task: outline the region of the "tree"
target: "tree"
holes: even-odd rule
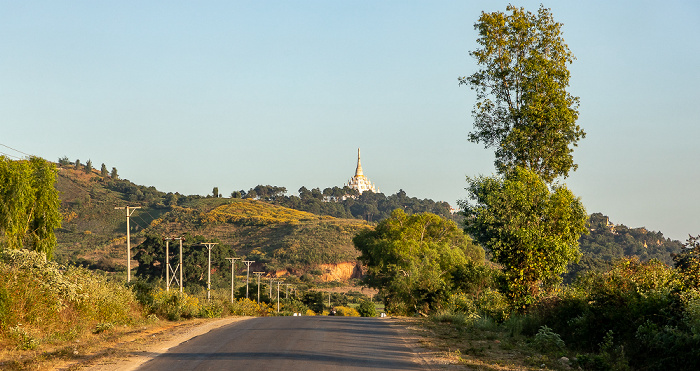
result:
[[[81,164],[79,159],[76,159],[74,167],[77,171],[79,169]]]
[[[469,178],[468,192],[472,202],[464,201],[460,202],[465,214],[465,231],[490,253],[494,261],[502,265],[508,284],[509,294],[517,306],[527,305],[540,294],[542,289],[557,283],[569,262],[578,260],[580,255],[578,242],[581,235],[586,232],[587,214],[579,198],[575,197],[565,186],[555,185],[551,191],[543,180],[533,171],[519,167],[501,177],[483,177]]]
[[[106,165],[103,163],[102,162],[101,169],[100,173],[103,178],[108,176],[109,174]]]
[[[220,197],[219,191],[218,187],[213,187],[212,194],[214,198],[216,198]]]
[[[542,5],[536,15],[511,5],[506,8],[509,14],[500,12],[482,13],[474,28],[480,33],[477,42],[482,48],[470,53],[482,68],[468,77],[460,77],[459,84],[469,84],[478,96],[473,112],[475,131],[469,134],[469,140],[476,143],[484,143],[485,147],[495,147],[495,164],[500,173],[519,166],[532,170],[549,183],[559,176],[567,177],[569,172],[577,168],[573,161],[572,152],[578,141],[586,136],[584,131],[575,123],[578,117],[578,99],[567,92],[570,74],[566,66],[575,58],[563,39],[560,23],[555,22],[549,10]]]
[[[56,179],[56,170],[55,165],[43,159],[36,157],[32,157],[28,160],[13,161],[0,155],[0,230],[4,231],[6,247],[13,249],[22,248],[26,243],[30,243],[32,249],[45,254],[47,258],[51,258],[56,244],[55,229],[60,227],[61,217],[59,209],[60,203],[57,191],[54,186]]]
[[[111,178],[115,180],[119,179],[119,178],[116,167],[113,167],[111,171]]]
[[[92,163],[90,159],[86,162],[84,169],[84,172],[88,174],[90,174],[92,170]]]
[[[453,274],[467,264],[469,260],[483,262],[484,250],[471,243],[470,238],[463,233],[455,223],[434,214],[426,213],[407,215],[403,210],[397,209],[389,217],[378,224],[375,230],[366,230],[358,234],[353,240],[356,247],[361,253],[359,259],[367,269],[365,281],[369,286],[379,289],[381,295],[384,299],[388,311],[401,314],[425,313],[440,308],[447,299],[454,285]]]

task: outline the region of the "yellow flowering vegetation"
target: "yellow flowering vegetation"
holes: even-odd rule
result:
[[[296,225],[303,222],[333,219],[332,217],[315,215],[311,213],[269,204],[264,202],[248,199],[234,199],[228,204],[219,206],[210,211],[201,214],[200,219],[202,223],[231,223],[247,225],[256,225],[287,224]]]

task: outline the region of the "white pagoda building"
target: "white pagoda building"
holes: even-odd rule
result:
[[[363,173],[360,156],[360,150],[358,147],[358,157],[356,170],[355,174],[349,181],[346,185],[351,188],[358,190],[361,195],[365,191],[369,191],[374,193],[378,193],[380,191],[370,181]]]

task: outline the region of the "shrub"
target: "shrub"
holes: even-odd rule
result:
[[[509,316],[511,307],[506,297],[498,291],[489,288],[476,298],[475,304],[480,314],[491,318],[495,321],[500,323],[506,320]]]
[[[337,316],[345,316],[356,317],[360,317],[360,315],[356,309],[344,306],[337,306],[339,307],[335,307]]]
[[[542,326],[539,330],[534,339],[534,343],[537,348],[541,351],[547,352],[552,351],[559,350],[563,350],[565,346],[564,342],[558,334],[554,332],[550,328],[546,326]]]
[[[361,317],[376,317],[377,315],[376,307],[374,303],[370,301],[366,300],[363,300],[358,307],[357,311]]]
[[[252,300],[243,298],[228,304],[229,313],[233,315],[246,316],[266,316],[272,314],[273,310],[270,306],[265,303],[258,303]]]
[[[161,289],[154,295],[152,303],[149,309],[151,313],[158,315],[172,321],[177,321],[183,318],[191,318],[200,313],[199,302],[197,298],[188,295],[175,290],[169,291],[165,291]]]

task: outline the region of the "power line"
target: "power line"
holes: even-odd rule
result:
[[[21,158],[20,157],[8,154],[9,153],[0,152],[0,155],[3,155],[8,157],[17,158],[15,159],[21,160]]]
[[[4,144],[0,143],[0,146],[2,146],[12,150],[20,153],[27,156],[32,157],[37,157],[39,156],[34,156],[21,151],[11,147]]]

